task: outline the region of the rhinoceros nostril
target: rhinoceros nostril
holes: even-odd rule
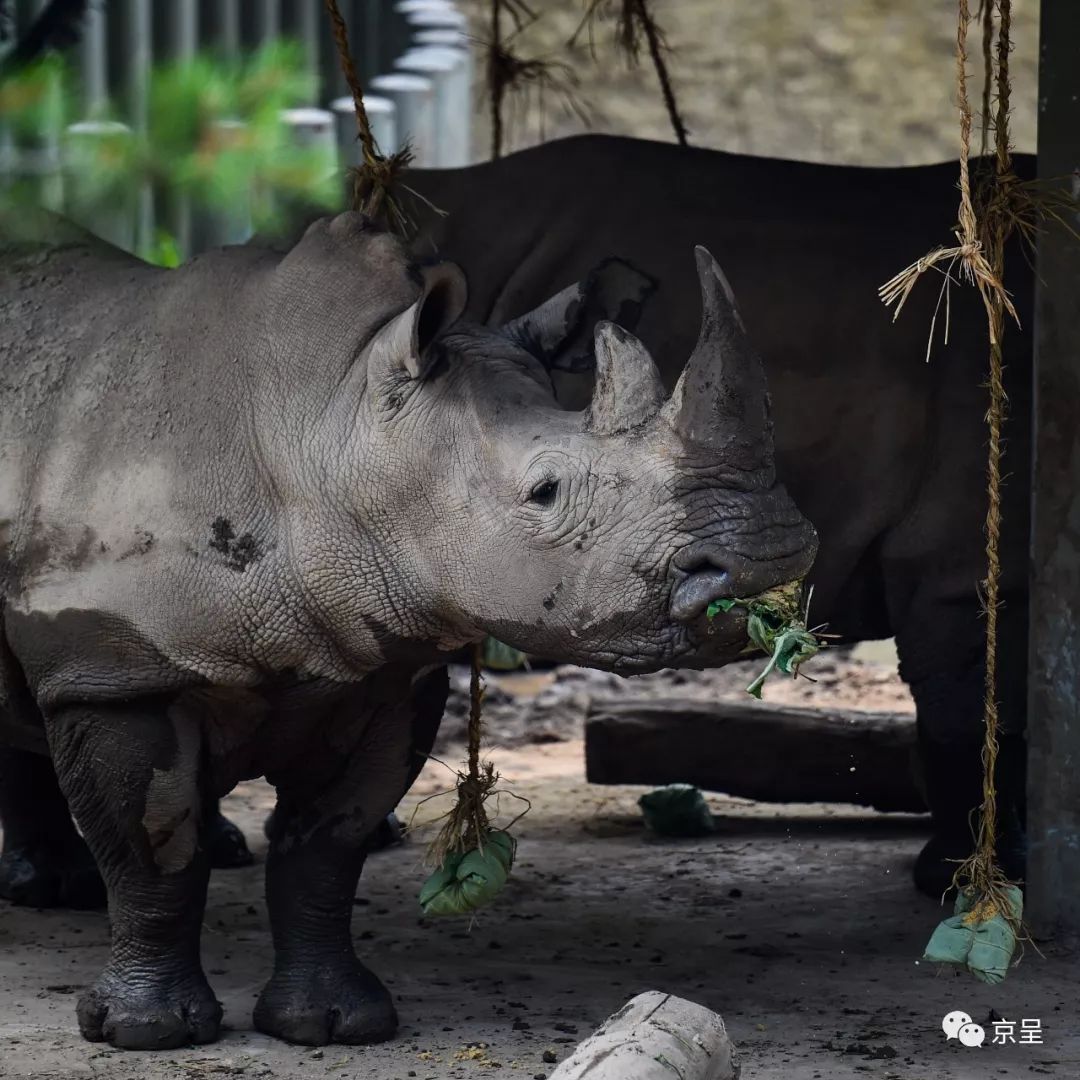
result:
[[[676,553],[673,559],[673,566],[678,570],[686,574],[696,574],[701,572],[718,571],[729,572],[729,560],[724,551],[711,544],[701,543],[695,543],[686,546]]]

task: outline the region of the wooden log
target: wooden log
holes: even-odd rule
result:
[[[670,1080],[734,1080],[738,1075],[733,1048],[721,1017],[702,1006],[658,991],[649,991],[635,997],[609,1019],[552,1072],[550,1080]]]
[[[586,720],[586,777],[593,783],[658,785],[683,782],[708,790],[770,802],[844,802],[887,811],[925,812],[926,806],[914,777],[915,720],[913,715],[780,707],[723,701],[709,702],[672,698],[645,702],[631,698],[597,701]]]

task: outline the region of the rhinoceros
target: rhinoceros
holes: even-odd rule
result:
[[[397,1022],[391,995],[354,954],[349,923],[366,840],[411,784],[431,746],[446,700],[446,654],[489,633],[525,650],[624,673],[725,663],[745,648],[746,620],[736,611],[708,618],[713,600],[753,595],[806,575],[817,547],[813,529],[774,477],[767,385],[720,269],[704,248],[695,253],[703,310],[684,376],[668,395],[644,345],[611,321],[594,326],[598,387],[583,411],[567,411],[554,400],[547,364],[590,301],[588,285],[496,330],[460,320],[468,299],[462,274],[450,262],[413,262],[399,242],[350,212],[314,223],[287,253],[252,246],[212,252],[172,271],[152,267],[64,225],[45,244],[8,233],[0,257],[0,729],[27,754],[44,740],[56,777],[35,802],[44,846],[76,844],[59,796],[65,796],[107,885],[113,947],[105,969],[77,1005],[82,1034],[126,1048],[162,1048],[215,1039],[222,1011],[199,965],[199,939],[209,871],[203,827],[215,800],[242,778],[265,776],[277,789],[265,887],[275,946],[274,972],[253,1010],[258,1030],[298,1043],[369,1043],[390,1038]]]
[[[982,801],[983,630],[979,584],[984,574],[987,328],[976,290],[957,285],[943,298],[941,274],[927,274],[896,322],[877,296],[878,285],[949,238],[957,216],[956,163],[902,168],[858,168],[766,159],[612,136],[588,135],[551,142],[468,170],[415,170],[407,183],[447,215],[437,216],[417,202],[425,229],[416,247],[457,260],[470,278],[469,315],[492,325],[519,316],[565,285],[603,266],[607,304],[656,356],[665,386],[674,386],[692,331],[697,289],[681,253],[700,238],[722,259],[767,372],[773,402],[778,476],[819,531],[821,547],[812,573],[813,615],[849,642],[895,636],[903,675],[917,705],[922,779],[935,830],[915,864],[915,882],[925,893],[940,897],[972,845],[970,814]],[[1005,735],[999,786],[1003,825],[999,852],[1009,873],[1022,877],[1027,576],[1033,280],[1028,254],[1015,245],[1008,253],[1008,284],[1020,315],[1020,327],[1009,325],[1005,342],[1012,421],[1007,437],[999,695]],[[558,397],[568,408],[579,408],[591,392],[590,347],[584,332],[570,334],[552,372]],[[1034,176],[1034,158],[1020,155],[1014,169],[1024,180]]]

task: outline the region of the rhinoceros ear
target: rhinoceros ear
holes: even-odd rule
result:
[[[573,372],[591,371],[595,363],[594,338],[597,325],[602,322],[612,322],[631,332],[638,325],[645,302],[657,288],[657,281],[622,258],[610,258],[596,266],[584,280],[566,288],[533,310],[502,325],[502,332],[541,362],[547,369]]]
[[[467,292],[464,274],[455,264],[446,262],[422,268],[423,291],[419,299],[379,330],[371,342],[371,361],[385,375],[404,372],[414,379],[423,378],[431,368],[437,352],[432,347],[441,334],[459,319],[466,306]]]

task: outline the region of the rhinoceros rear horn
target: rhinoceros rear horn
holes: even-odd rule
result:
[[[372,354],[388,371],[403,370],[412,378],[424,378],[434,358],[432,346],[439,336],[455,323],[465,309],[467,292],[464,274],[454,263],[445,262],[422,268],[423,290],[420,297],[408,308],[393,319],[377,333],[372,343]]]
[[[613,323],[605,321],[596,326],[594,345],[596,368],[596,383],[593,397],[586,414],[586,428],[593,433],[607,435],[618,434],[644,425],[660,412],[666,395],[660,375],[647,349],[635,336]]]
[[[742,439],[752,442],[766,437],[769,429],[769,410],[765,371],[749,340],[728,282],[712,255],[700,245],[695,252],[702,297],[702,321],[698,341],[670,399],[662,410],[662,416],[688,442],[703,445],[726,440],[736,429]]]

